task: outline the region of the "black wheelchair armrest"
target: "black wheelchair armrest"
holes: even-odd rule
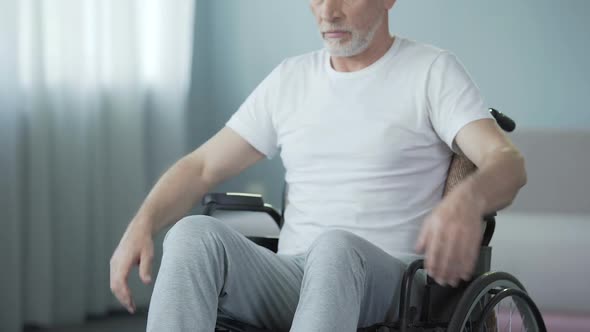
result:
[[[226,205],[239,205],[245,208],[256,208],[264,206],[264,202],[262,196],[257,194],[243,193],[208,193],[203,197],[202,204],[206,206],[207,204]]]
[[[278,252],[278,241],[279,239],[275,237],[264,237],[252,236],[248,236],[248,239],[255,243],[276,253]]]
[[[504,131],[509,132],[513,132],[516,127],[516,125],[513,119],[493,108],[488,109],[498,124]]]
[[[203,198],[202,203],[205,207],[202,214],[207,215],[212,215],[217,210],[240,211],[263,212],[268,214],[276,223],[280,229],[282,226],[282,216],[269,204],[265,204],[262,195],[245,193],[208,193]]]

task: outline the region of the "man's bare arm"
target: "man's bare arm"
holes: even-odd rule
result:
[[[196,204],[200,201],[203,196],[217,184],[241,172],[263,158],[265,156],[254,148],[230,128],[225,127],[203,145],[174,164],[160,179],[149,194],[132,222],[145,223],[151,228],[154,234],[164,227],[179,220]]]
[[[518,150],[496,124],[494,120],[478,120],[467,126],[458,133],[456,139],[456,144],[463,154],[477,166],[478,170],[461,184],[466,189],[462,189],[471,192],[476,200],[476,203],[484,213],[496,212],[510,205],[518,193],[519,189],[525,185],[527,181],[524,159]]]
[[[425,268],[431,276],[441,284],[457,285],[460,279],[468,280],[473,272],[482,238],[481,219],[485,214],[501,209],[511,204],[519,190],[526,182],[526,175],[523,157],[492,119],[473,122],[464,127],[457,135],[455,141],[461,152],[478,167],[477,171],[455,187],[441,202],[425,220],[415,249],[425,254]]]
[[[262,153],[258,151],[231,129],[226,127],[221,130],[208,141],[196,150],[178,161],[161,177],[149,194],[136,215],[129,224],[110,261],[110,284],[112,292],[128,311],[132,313],[136,310],[127,282],[128,275],[132,267],[139,264],[139,272],[141,280],[146,284],[151,282],[151,266],[153,258],[153,236],[166,225],[173,224],[184,216],[212,187],[230,177],[239,173],[264,157]]]

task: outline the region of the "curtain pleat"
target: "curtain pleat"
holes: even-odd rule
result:
[[[8,53],[13,64],[1,71],[2,107],[0,120],[2,163],[0,178],[3,194],[0,215],[2,222],[0,245],[3,259],[0,276],[2,282],[0,331],[18,331],[24,323],[46,326],[79,322],[89,315],[99,315],[119,307],[109,288],[109,260],[125,228],[155,180],[164,170],[185,153],[185,120],[192,61],[194,1],[134,0],[60,0],[52,1],[20,0],[3,2],[0,12],[2,36],[10,36],[9,43],[0,38],[3,66],[9,62],[4,58]],[[151,289],[140,282],[133,270],[129,281],[137,305],[148,306]]]

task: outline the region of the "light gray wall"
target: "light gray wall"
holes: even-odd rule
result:
[[[574,314],[590,315],[590,282],[588,278],[590,271],[587,254],[590,250],[588,239],[590,232],[590,215],[580,215],[556,213],[518,213],[504,212],[499,215],[496,231],[491,243],[493,247],[492,262],[492,270],[506,271],[516,276],[523,284],[538,306],[544,311],[549,311]]]
[[[528,181],[527,185],[522,189],[510,210],[515,211],[537,213],[557,213],[579,215],[588,215],[590,219],[590,130],[540,129],[525,129],[517,130],[512,136],[512,139],[522,152],[526,160]]]
[[[513,116],[522,127],[578,129],[590,130],[590,114],[587,110],[586,96],[590,88],[590,64],[590,39],[587,35],[590,30],[590,1],[582,0],[553,1],[549,0],[533,0],[511,1],[507,0],[485,1],[455,0],[438,1],[434,0],[399,0],[396,8],[391,13],[392,30],[404,35],[449,49],[458,54],[480,86],[484,95],[489,103]]]

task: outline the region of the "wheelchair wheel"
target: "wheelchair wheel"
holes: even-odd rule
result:
[[[546,332],[546,328],[539,310],[526,292],[522,284],[513,276],[504,272],[488,272],[475,280],[467,287],[458,304],[449,323],[448,332],[477,332],[500,331],[515,331]]]

